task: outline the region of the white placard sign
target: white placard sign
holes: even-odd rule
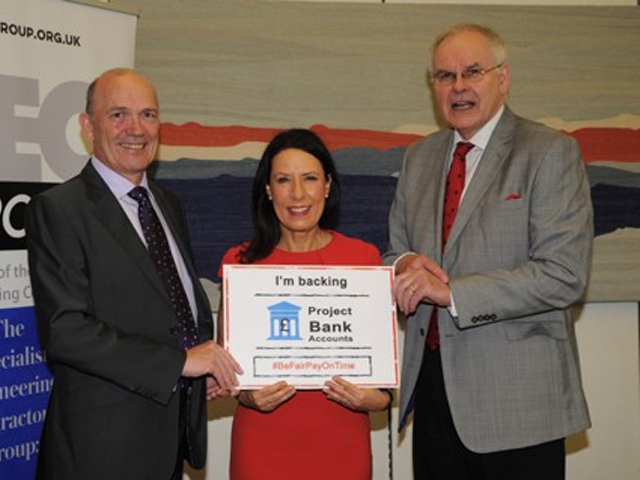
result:
[[[239,376],[241,388],[252,389],[284,380],[300,389],[320,389],[326,380],[338,375],[355,384],[366,387],[397,388],[399,383],[399,369],[397,343],[396,311],[391,292],[394,270],[390,267],[358,267],[225,265],[223,273],[224,317],[224,344],[244,369],[244,374]]]

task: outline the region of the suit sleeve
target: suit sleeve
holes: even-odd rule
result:
[[[32,200],[26,212],[26,225],[30,272],[40,335],[49,360],[66,366],[94,378],[99,377],[124,389],[164,404],[169,401],[181,372],[186,357],[184,352],[140,331],[126,331],[113,319],[101,318],[96,308],[94,276],[103,274],[91,261],[91,255],[108,255],[108,252],[90,251],[80,231],[82,223],[52,199],[40,196]],[[111,298],[114,304],[130,301],[135,304],[133,299]],[[139,312],[145,306],[136,306]],[[122,279],[110,279],[112,283]]]
[[[522,181],[528,198],[527,222],[525,226],[527,240],[519,250],[518,258],[509,259],[514,266],[482,270],[453,277],[450,284],[458,315],[456,322],[459,328],[478,326],[479,322],[515,319],[555,310],[564,309],[580,299],[586,288],[590,269],[593,237],[593,223],[589,184],[577,142],[566,135],[554,134],[536,150],[528,145],[527,152],[537,160],[528,159],[535,166],[527,170]],[[514,231],[517,226],[507,226],[506,234],[496,237],[496,251],[509,251],[509,227]],[[520,155],[516,161],[528,161]],[[513,235],[510,242],[515,242]]]
[[[387,251],[383,254],[382,258],[385,265],[393,265],[398,258],[411,250],[410,245],[407,223],[406,208],[407,186],[407,177],[408,159],[412,146],[410,146],[405,155],[395,191],[394,199],[391,207],[388,219],[389,225],[389,243]]]

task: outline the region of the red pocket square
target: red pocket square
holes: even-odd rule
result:
[[[519,199],[522,197],[518,194],[516,193],[512,193],[506,197],[505,200],[514,200]]]

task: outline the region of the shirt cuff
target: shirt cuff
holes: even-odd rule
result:
[[[400,260],[408,255],[418,255],[417,253],[410,251],[409,251],[402,254],[398,257],[397,257],[393,263],[394,272],[397,273],[396,266],[397,268],[397,264]]]
[[[453,317],[456,318],[458,317],[457,310],[455,306],[455,303],[452,291],[451,293],[451,304],[448,308],[448,310]]]

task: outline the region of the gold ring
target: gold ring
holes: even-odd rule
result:
[[[412,283],[409,287],[409,289],[411,293],[415,293],[415,292],[417,289],[417,287]]]

